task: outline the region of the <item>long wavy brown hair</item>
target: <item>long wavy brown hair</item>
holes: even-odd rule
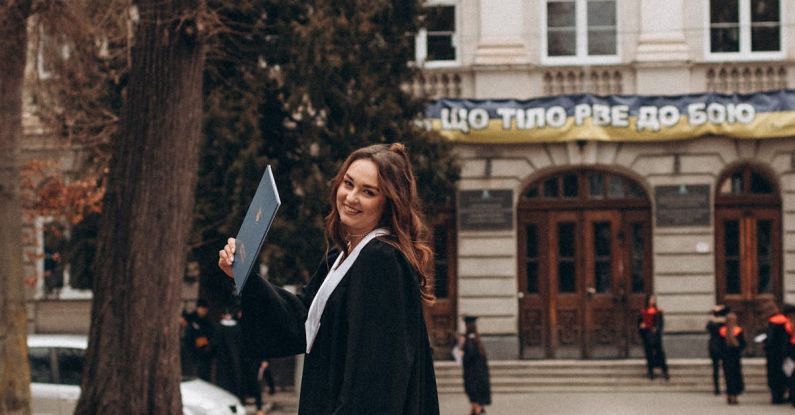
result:
[[[385,208],[378,226],[390,230],[390,236],[381,239],[401,251],[418,275],[422,299],[429,303],[434,301],[432,264],[433,252],[429,244],[429,231],[423,220],[412,167],[405,146],[399,143],[373,145],[359,149],[350,154],[331,182],[330,199],[331,210],[325,219],[326,238],[346,255],[348,254],[348,242],[349,236],[341,222],[336,203],[337,192],[350,165],[355,161],[364,159],[372,161],[377,167],[379,186],[385,197]]]

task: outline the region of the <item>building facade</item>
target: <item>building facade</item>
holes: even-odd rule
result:
[[[437,257],[437,303],[427,313],[434,343],[442,359],[461,329],[463,315],[480,315],[479,328],[493,358],[601,358],[641,356],[636,319],[646,295],[655,293],[665,314],[666,348],[671,356],[704,356],[706,335],[704,329],[710,308],[717,303],[729,303],[752,336],[761,328],[757,310],[762,301],[795,302],[795,141],[786,108],[764,110],[758,104],[774,95],[780,104],[793,100],[795,80],[795,4],[780,0],[430,0],[426,27],[417,38],[417,63],[423,74],[411,87],[445,111],[446,121],[433,119],[433,128],[454,140],[463,165],[457,206],[435,223]],[[626,104],[623,124],[635,132],[613,128],[595,129],[597,104],[611,108]],[[547,133],[557,120],[527,111],[521,121],[528,131],[516,133],[522,108],[562,106],[561,135]],[[638,109],[645,102],[658,107],[653,118],[677,134],[656,133],[651,124],[642,135]],[[699,115],[726,127],[706,131],[693,125]],[[728,107],[755,112],[757,118],[782,116],[763,125]],[[576,114],[589,117],[586,128],[577,129]],[[531,119],[547,126],[530,130]],[[473,108],[493,116],[479,119]],[[686,108],[706,108],[698,115]]]

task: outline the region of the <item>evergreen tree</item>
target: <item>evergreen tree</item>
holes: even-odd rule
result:
[[[226,237],[235,235],[266,164],[272,164],[283,204],[278,213],[262,255],[274,280],[281,283],[302,283],[313,271],[326,245],[323,236],[323,218],[328,212],[329,181],[352,150],[373,143],[403,142],[410,149],[425,206],[431,215],[434,207],[452,205],[458,170],[449,142],[420,129],[416,122],[422,115],[425,103],[404,88],[417,74],[408,63],[413,59],[413,44],[422,14],[421,2],[355,1],[316,0],[311,2],[293,1],[252,0],[217,8],[228,30],[218,36],[207,61],[205,137],[194,240],[197,244],[196,257],[201,260],[205,287],[216,293],[224,283],[218,273],[215,258]]]

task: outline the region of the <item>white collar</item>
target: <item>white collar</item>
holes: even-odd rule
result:
[[[358,257],[362,249],[373,239],[379,236],[390,234],[385,228],[378,228],[365,235],[362,239],[343,261],[342,254],[338,256],[314,298],[310,307],[305,325],[306,339],[306,354],[310,353],[313,344],[320,326],[320,321],[327,302],[329,298]]]

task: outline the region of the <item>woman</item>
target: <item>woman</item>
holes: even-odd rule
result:
[[[247,346],[257,351],[262,359],[306,352],[298,414],[438,414],[439,410],[432,356],[422,312],[422,302],[433,300],[430,269],[432,252],[427,243],[428,231],[421,219],[414,175],[404,146],[400,144],[367,146],[352,153],[332,181],[330,197],[331,211],[325,221],[326,236],[336,249],[329,253],[305,288],[296,297],[256,276],[250,277],[241,294],[243,313],[242,326]],[[219,255],[219,265],[231,279],[235,240],[231,238]]]
[[[639,333],[644,345],[644,351],[647,363],[647,374],[650,379],[654,379],[654,367],[661,367],[664,379],[669,380],[668,368],[665,354],[662,342],[662,336],[664,324],[663,311],[657,308],[656,299],[656,295],[650,294],[646,296],[644,309],[642,309],[638,320]]]
[[[478,415],[484,412],[483,406],[491,404],[489,372],[485,350],[476,327],[476,317],[470,316],[464,317],[466,330],[463,347],[463,370],[465,391],[471,404],[470,415]]]
[[[720,395],[719,376],[721,362],[722,346],[723,340],[720,335],[720,329],[725,326],[726,316],[729,310],[725,305],[716,305],[711,311],[711,316],[706,326],[706,330],[709,334],[708,347],[708,351],[712,364],[713,391],[715,395]]]
[[[738,404],[737,395],[741,394],[744,390],[744,382],[742,372],[741,356],[746,344],[742,328],[737,323],[737,317],[735,313],[731,312],[726,317],[726,325],[720,329],[720,335],[723,341],[722,356],[723,367],[727,396],[727,404],[734,405]]]

